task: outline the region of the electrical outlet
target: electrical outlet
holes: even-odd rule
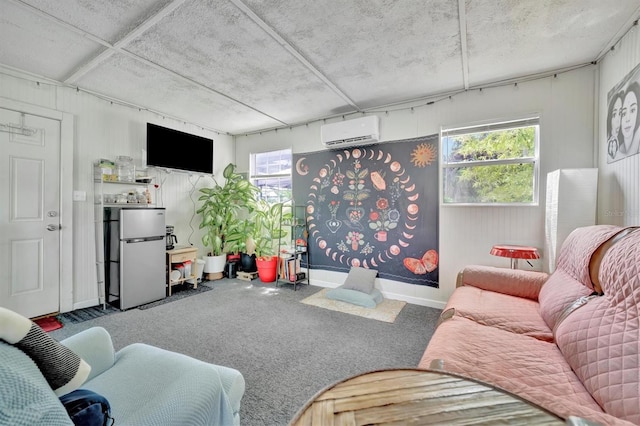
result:
[[[74,190],[73,193],[73,201],[86,201],[86,191],[82,191]]]

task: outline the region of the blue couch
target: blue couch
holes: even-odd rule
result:
[[[240,402],[245,390],[245,382],[241,373],[234,369],[211,364],[177,353],[140,343],[132,344],[115,353],[110,335],[103,327],[93,327],[60,342],[76,353],[92,367],[87,381],[79,387],[99,393],[106,397],[111,406],[111,414],[117,425],[239,425]],[[73,425],[63,406],[31,358],[14,346],[0,339],[0,424],[25,425]]]

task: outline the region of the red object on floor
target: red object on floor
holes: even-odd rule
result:
[[[35,320],[34,322],[42,328],[45,332],[49,332],[63,327],[62,323],[55,317],[45,317],[47,318],[43,318]]]

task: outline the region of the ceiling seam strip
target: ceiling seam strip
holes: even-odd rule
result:
[[[52,21],[59,25],[64,27],[105,47],[110,48],[113,46],[111,44],[92,34],[82,30],[64,21],[20,0],[9,0],[10,2],[40,16],[41,17],[47,20]]]
[[[163,118],[163,119],[168,118],[186,124],[188,123],[201,129],[213,132],[221,135],[234,136],[230,132],[211,127],[210,126],[198,123],[186,118],[182,118],[174,115],[156,110],[151,108],[115,98],[87,89],[79,89],[80,91],[96,97],[105,101],[108,101],[122,106],[149,112]],[[64,85],[60,87],[69,87],[74,88],[71,86]]]
[[[82,71],[81,75],[92,69],[101,62],[109,57],[113,54],[112,45],[108,42],[96,36],[70,24],[46,12],[20,0],[8,0],[17,5],[45,19],[55,23],[100,45],[107,48],[86,63],[76,68],[76,71],[69,77],[63,79],[62,83],[70,83],[76,74]]]
[[[240,0],[230,0],[233,4],[252,20],[279,44],[293,56],[326,85],[336,94],[358,111],[362,109],[351,99],[326,76],[305,57],[289,42],[285,39],[273,28],[268,24]]]
[[[612,38],[602,51],[598,55],[593,62],[598,62],[628,33],[630,29],[634,27],[640,13],[640,6],[635,11],[616,34]]]
[[[164,112],[159,111],[151,108],[108,96],[88,89],[83,89],[40,75],[2,64],[0,64],[0,75],[4,75],[10,77],[32,82],[41,83],[54,87],[67,88],[73,89],[74,91],[86,93],[99,99],[115,104],[143,111],[149,112],[163,118],[167,118],[187,124],[188,123],[201,129],[210,131],[222,135],[235,136],[229,132],[211,127],[207,125],[195,122],[185,117],[180,117]]]
[[[185,0],[174,0],[142,23],[122,38],[113,44],[105,43],[109,50],[101,53],[76,69],[73,73],[64,80],[65,83],[72,84],[84,75],[99,65],[111,56],[117,51],[120,52],[122,47],[128,44],[134,39],[153,26],[184,3]]]
[[[467,90],[469,89],[468,60],[467,45],[467,36],[466,19],[465,0],[458,0],[460,34],[462,62],[463,81],[464,89]]]
[[[289,123],[285,122],[225,94],[190,79],[184,76],[125,50],[121,46],[131,41],[130,34],[134,37],[139,35],[169,13],[187,0],[176,0],[162,9],[122,39],[113,45],[106,41],[41,10],[19,0],[9,0],[13,3],[35,13],[43,18],[62,26],[67,29],[91,40],[107,48],[88,62],[76,69],[73,74],[60,82],[66,85],[73,85],[75,80],[97,66],[116,52],[124,54],[130,57],[187,82],[229,100],[288,127]],[[139,28],[145,26],[144,30],[137,31]],[[126,39],[126,43],[122,42]]]
[[[133,59],[143,63],[159,71],[167,73],[188,83],[201,88],[211,93],[214,93],[231,101],[247,108],[286,126],[290,125],[288,123],[276,118],[245,103],[200,83],[180,74],[166,68],[161,65],[123,49],[118,49],[119,52]]]
[[[360,111],[335,114],[307,121],[298,122],[287,126],[290,128],[297,127],[340,117],[344,118],[354,114],[370,114],[387,113],[402,110],[407,110],[430,105],[463,93],[473,90],[495,88],[502,87],[516,83],[524,83],[544,78],[557,77],[557,75],[586,67],[593,66],[593,62],[590,62],[539,73],[532,74],[518,78],[507,79],[481,85],[471,86],[467,89],[459,89],[443,92],[421,97],[368,108]],[[283,127],[270,128],[246,132],[232,133],[230,134],[235,137],[266,133],[266,132],[283,129]],[[406,106],[395,109],[392,107],[416,103],[423,103],[420,105]]]

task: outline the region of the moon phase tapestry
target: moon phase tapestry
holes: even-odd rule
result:
[[[294,155],[293,193],[296,205],[304,204],[309,228],[308,247],[311,268],[347,272],[353,266],[378,270],[379,277],[412,284],[438,287],[438,204],[438,134],[422,137],[370,145]]]

